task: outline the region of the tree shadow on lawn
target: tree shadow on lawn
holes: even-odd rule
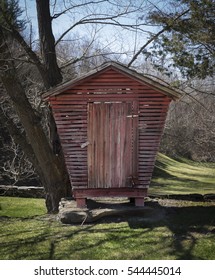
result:
[[[206,257],[198,255],[194,252],[194,248],[202,237],[208,237],[213,238],[215,231],[215,205],[209,206],[182,206],[176,207],[170,203],[164,204],[162,199],[159,202],[151,201],[146,202],[146,206],[153,210],[145,214],[141,211],[139,215],[128,215],[130,214],[102,218],[98,221],[91,224],[65,226],[57,222],[50,221],[50,229],[42,220],[39,228],[31,235],[32,229],[31,225],[27,228],[20,228],[15,232],[7,232],[8,240],[1,244],[0,248],[9,259],[75,259],[77,255],[83,259],[101,259],[106,249],[106,254],[111,254],[104,256],[108,259],[114,259],[114,251],[121,250],[120,246],[130,246],[135,251],[132,247],[132,240],[135,241],[133,247],[139,245],[143,250],[146,245],[153,250],[153,246],[157,249],[153,236],[155,233],[159,235],[158,241],[162,250],[168,249],[170,253],[168,255],[178,259],[188,260],[191,259],[206,259]],[[137,252],[132,254],[132,259],[144,259],[144,253],[140,249],[136,247]],[[28,235],[19,241],[10,237],[15,234],[25,234]],[[123,259],[129,258],[129,255],[125,256],[123,252],[116,257]],[[167,229],[168,234],[159,233],[161,228]],[[113,249],[107,248],[109,243],[114,245]],[[66,249],[59,253],[58,250],[62,246]],[[98,255],[102,249],[104,252]],[[23,221],[28,222],[25,218]],[[56,232],[53,232],[53,227]],[[156,259],[156,256],[151,259]],[[170,247],[165,248],[166,245]],[[98,252],[96,256],[95,252]]]
[[[150,228],[152,230],[158,227],[166,227],[171,231],[172,235],[172,254],[178,256],[177,260],[178,259],[184,260],[199,259],[205,259],[202,257],[196,257],[193,251],[194,248],[201,237],[205,237],[212,234],[215,242],[215,205],[209,206],[184,206],[180,207],[172,206],[163,206],[155,202],[149,202],[147,205],[157,209],[159,214],[159,212],[164,213],[163,218],[156,220],[149,220],[144,223],[144,219],[138,223],[138,218],[135,222],[135,219],[128,219],[128,222],[131,228],[146,227]],[[215,253],[213,256],[215,260]]]
[[[208,206],[167,206],[154,201],[146,202],[146,211],[135,212],[131,211],[124,214],[102,218],[95,223],[83,226],[83,232],[90,234],[93,242],[84,242],[77,244],[69,249],[69,254],[78,252],[82,252],[86,259],[90,259],[90,255],[83,252],[93,252],[101,250],[109,244],[114,247],[109,252],[108,259],[118,258],[126,260],[130,253],[132,259],[143,259],[146,255],[149,260],[150,250],[155,251],[158,247],[155,242],[158,241],[160,250],[165,252],[166,248],[170,252],[163,256],[166,260],[167,255],[173,258],[185,260],[196,259],[208,259],[199,253],[194,252],[195,247],[201,238],[208,237],[212,239],[215,232],[215,205]],[[106,234],[104,238],[96,238],[93,233]],[[128,249],[128,256],[123,252],[122,244]],[[76,233],[70,233],[66,236],[69,239],[74,237]],[[155,252],[152,259],[158,259]],[[130,246],[134,252],[136,247],[136,253],[129,251]],[[131,230],[130,231],[124,222],[127,222]],[[158,239],[152,237],[157,234],[159,235]],[[147,253],[143,252],[148,245]],[[109,204],[103,204],[106,208]],[[98,203],[98,207],[103,205]],[[169,245],[169,249],[164,247]],[[116,208],[121,206],[115,205]],[[106,228],[109,223],[110,227]],[[123,203],[125,207],[127,203]],[[99,229],[96,225],[100,225]],[[119,245],[117,249],[117,241]],[[134,241],[133,248],[131,246]],[[118,249],[118,253],[114,254]],[[212,256],[215,260],[215,255]],[[112,205],[109,207],[115,207]],[[143,251],[141,253],[141,247]],[[95,254],[91,254],[95,257]]]
[[[214,189],[214,183],[215,175],[213,174],[209,174],[201,173],[197,171],[193,174],[190,170],[193,168],[189,166],[189,168],[187,171],[183,171],[179,168],[178,172],[174,171],[168,170],[168,165],[162,162],[159,162],[158,166],[154,168],[151,185],[155,187],[159,183],[159,187],[172,186],[172,185],[177,186],[183,186],[183,188],[186,192],[186,188],[192,188],[201,189],[206,188],[210,185],[210,189]],[[173,172],[173,174],[170,173]]]
[[[13,218],[5,216],[0,218],[0,222],[10,223],[17,222],[17,221],[24,224],[20,227],[13,230],[15,231],[9,231],[4,233],[0,233],[0,238],[4,238],[4,241],[0,242],[0,259],[21,260],[26,260],[30,259],[37,260],[47,260],[56,259],[55,255],[56,251],[56,245],[61,241],[66,238],[72,237],[81,233],[87,231],[91,228],[95,227],[95,224],[89,225],[87,228],[83,227],[76,229],[72,230],[69,234],[62,231],[63,225],[57,222],[56,221],[56,216],[53,221],[53,217],[50,221],[43,221],[43,216],[41,221],[39,217],[35,217],[38,223],[34,228],[35,220],[31,218]],[[52,230],[55,229],[55,232]]]
[[[197,178],[190,179],[174,177],[175,176],[168,176],[170,177],[160,180],[160,178],[156,177],[153,178],[150,187],[149,192],[153,194],[154,193],[159,194],[172,193],[178,193],[178,192],[186,194],[195,192],[196,193],[214,193],[214,182],[206,182],[200,181],[199,182]]]

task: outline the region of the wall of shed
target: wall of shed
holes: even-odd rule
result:
[[[82,83],[73,87],[65,92],[55,97],[49,99],[53,112],[61,142],[65,158],[66,164],[70,177],[71,183],[73,188],[79,188],[88,187],[88,170],[87,147],[83,144],[88,141],[87,131],[88,121],[88,114],[87,110],[89,102],[93,102],[132,101],[136,100],[138,104],[138,129],[139,133],[138,142],[138,178],[139,184],[145,187],[149,186],[154,166],[156,155],[159,148],[160,141],[164,126],[169,104],[172,99],[157,90],[152,89],[149,85],[144,85],[136,80],[129,77],[113,69],[110,69],[93,77],[89,78]]]

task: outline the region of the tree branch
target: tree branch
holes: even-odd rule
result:
[[[127,11],[123,12],[116,15],[111,15],[111,16],[104,14],[104,17],[95,17],[90,18],[84,17],[80,20],[74,24],[63,33],[58,39],[55,44],[56,46],[72,29],[79,25],[88,24],[95,24],[112,25],[122,27],[129,27],[136,30],[137,26],[132,24],[125,24],[114,21],[115,19],[120,17],[124,15],[127,15],[136,11],[137,10],[134,10],[129,12]],[[139,24],[140,27],[143,24]]]
[[[149,44],[158,38],[158,37],[172,26],[173,26],[176,21],[184,15],[189,12],[189,9],[188,9],[181,14],[176,17],[171,24],[167,24],[167,26],[166,26],[152,37],[145,43],[133,57],[129,63],[128,62],[128,67],[130,67],[134,62],[137,58]]]
[[[81,56],[77,58],[73,59],[72,59],[64,64],[64,65],[61,66],[61,69],[63,69],[69,66],[79,62],[80,61],[84,59],[87,59],[85,60],[90,59],[96,57],[102,56],[105,57],[107,55],[120,55],[123,53],[109,52],[107,53],[102,53],[94,54],[87,56],[86,57],[84,53],[82,56]]]
[[[0,108],[0,115],[2,123],[4,123],[6,126],[11,136],[15,141],[21,148],[30,161],[34,166],[43,184],[45,183],[43,177],[43,173],[37,160],[35,156],[34,157],[34,152],[31,146],[27,141],[27,136],[26,138],[25,132],[21,132],[21,130],[17,128],[13,121],[8,117],[6,115],[1,105]]]
[[[91,1],[86,3],[75,5],[66,9],[63,11],[59,13],[54,14],[52,17],[52,19],[55,19],[59,17],[67,12],[72,10],[73,9],[78,8],[89,5],[94,4],[99,4],[105,2],[107,2],[107,0],[102,0],[98,1]]]
[[[31,49],[22,36],[7,19],[6,17],[5,20],[9,28],[4,27],[6,26],[1,26],[1,28],[7,32],[9,32],[12,36],[20,45],[24,50],[32,61],[33,61],[37,68],[40,74],[46,88],[49,88],[47,79],[47,75],[45,71],[45,69],[39,58],[33,50]],[[0,5],[0,13],[4,14],[2,9]]]

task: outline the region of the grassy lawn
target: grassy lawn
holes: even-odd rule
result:
[[[186,259],[215,259],[215,202],[199,202],[168,199],[149,199],[145,204],[153,209],[152,218],[144,214],[140,216],[112,217],[104,219],[92,224],[76,225],[64,225],[57,221],[55,216],[45,214],[45,204],[43,199],[0,197],[0,259],[75,259],[79,260],[90,259]],[[150,193],[158,192],[163,194],[174,193],[215,193],[214,186],[215,179],[213,167],[182,161],[178,162],[160,155],[157,164],[157,168]],[[165,177],[158,177],[159,171]],[[179,191],[176,186],[180,186]],[[161,186],[159,190],[158,184]]]
[[[190,194],[197,193],[203,195],[209,193],[215,193],[215,164],[213,163],[208,164],[200,163],[196,163],[188,160],[182,159],[177,161],[166,156],[162,154],[158,154],[155,170],[153,176],[152,182],[148,193],[153,195],[160,194]]]

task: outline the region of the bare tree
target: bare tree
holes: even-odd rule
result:
[[[214,127],[215,119],[215,102],[214,97],[210,94],[206,95],[206,94],[199,93],[195,90],[184,96],[184,98],[179,102],[171,105],[161,145],[161,151],[173,157],[179,157],[181,156],[189,158],[196,161],[213,162],[215,161],[215,125]],[[196,85],[196,88],[200,87],[200,85]]]
[[[8,179],[8,181],[14,185],[20,182],[31,179],[35,178],[35,174],[34,169],[32,164],[26,157],[24,153],[11,137],[11,141],[6,145],[4,145],[4,153],[5,153],[9,154],[8,159],[4,162],[2,167],[0,167],[1,172],[1,176]]]

